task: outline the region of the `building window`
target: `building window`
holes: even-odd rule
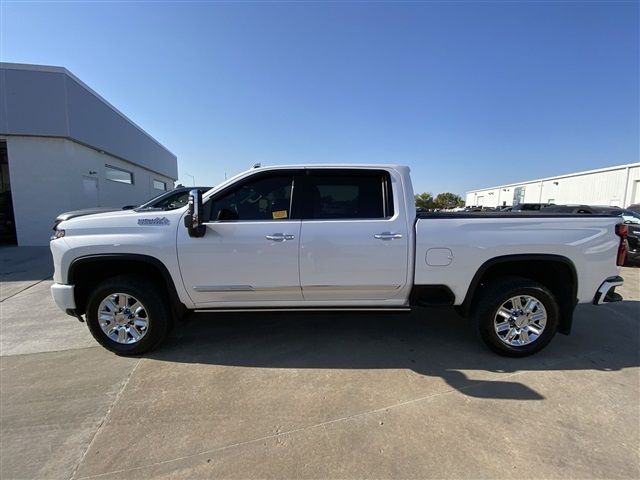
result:
[[[109,180],[120,183],[130,184],[134,184],[134,180],[133,173],[126,170],[115,167],[109,165],[105,165],[105,169],[106,179]]]
[[[154,180],[153,183],[154,190],[155,189],[165,191],[166,191],[167,187],[166,183],[158,180]]]

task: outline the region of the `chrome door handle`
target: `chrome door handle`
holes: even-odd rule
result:
[[[290,234],[276,233],[270,235],[266,235],[266,239],[274,241],[280,241],[291,240],[295,239],[295,236]]]
[[[384,240],[401,239],[403,234],[399,234],[390,232],[383,232],[379,234],[374,234],[374,238]]]

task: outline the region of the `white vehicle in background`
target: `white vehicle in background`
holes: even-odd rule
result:
[[[245,172],[203,194],[194,189],[188,206],[168,211],[120,211],[79,217],[59,223],[51,244],[55,270],[52,294],[60,309],[85,321],[97,342],[118,354],[141,354],[161,344],[173,323],[187,310],[213,312],[236,310],[351,310],[408,311],[414,307],[450,305],[473,319],[479,335],[494,352],[510,356],[527,356],[545,347],[557,331],[568,335],[576,303],[600,303],[621,300],[614,288],[622,284],[618,266],[624,261],[626,226],[608,215],[549,215],[541,213],[416,213],[409,168],[395,165],[317,165],[258,168]]]

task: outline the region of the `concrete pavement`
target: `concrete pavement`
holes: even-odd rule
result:
[[[466,322],[444,310],[399,315],[345,314],[235,314],[191,316],[161,350],[137,360],[117,357],[94,345],[84,325],[56,310],[48,294],[48,281],[33,284],[3,301],[0,328],[1,478],[361,478],[365,477],[478,478],[640,478],[640,357],[640,268],[623,270],[625,303],[578,307],[572,336],[558,335],[546,350],[525,360],[496,357],[478,343]]]
[[[71,477],[97,430],[122,389],[129,374],[138,360],[121,358],[109,355],[96,348],[88,348],[36,354],[6,356],[2,357],[0,372],[2,386],[1,397],[1,478],[67,479]]]

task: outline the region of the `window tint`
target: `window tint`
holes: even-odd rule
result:
[[[326,173],[318,172],[308,176],[308,186],[305,218],[314,219],[362,219],[385,218],[393,215],[392,206],[386,204],[385,199],[390,196],[389,180],[387,172],[346,172]]]
[[[212,200],[211,220],[215,221],[232,220],[283,220],[291,218],[292,175],[288,174],[268,175],[257,179],[248,181],[241,186]]]
[[[133,184],[133,173],[119,168],[113,167],[109,165],[105,165],[105,173],[106,179],[115,182],[129,184]]]

